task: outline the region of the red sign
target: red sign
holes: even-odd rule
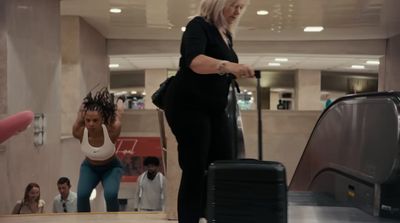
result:
[[[153,156],[159,158],[160,162],[160,172],[164,173],[163,166],[162,153],[160,137],[119,137],[116,143],[116,153],[123,165],[124,173],[122,178],[122,182],[136,182],[139,175],[145,171],[145,167],[143,165],[143,160],[149,156]]]

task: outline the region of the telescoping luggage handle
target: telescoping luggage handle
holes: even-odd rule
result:
[[[262,141],[262,125],[261,106],[261,93],[260,80],[260,76],[261,72],[258,70],[255,71],[255,76],[257,80],[257,102],[257,109],[258,127],[258,158],[259,160],[263,160]]]

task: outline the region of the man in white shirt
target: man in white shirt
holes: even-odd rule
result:
[[[164,211],[165,191],[164,193],[165,185],[165,178],[163,174],[159,170],[160,160],[156,157],[146,157],[143,164],[147,169],[147,170],[138,177],[137,185],[136,200],[136,206],[138,211]]]
[[[77,212],[77,194],[74,192],[70,191],[71,186],[70,181],[67,177],[62,177],[57,181],[57,185],[59,193],[58,195],[54,197],[53,204],[53,212],[58,213]]]

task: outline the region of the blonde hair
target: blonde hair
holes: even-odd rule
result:
[[[233,4],[237,2],[239,0],[202,0],[200,4],[200,11],[199,15],[205,18],[209,23],[213,24],[219,29],[221,28],[227,30],[233,34],[237,26],[237,24],[240,18],[236,20],[236,22],[232,24],[228,24],[223,14],[223,12],[224,8]],[[243,13],[246,7],[245,7],[240,15],[240,17]],[[246,5],[247,7],[248,2],[248,0]]]

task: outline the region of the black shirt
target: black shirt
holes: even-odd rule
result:
[[[232,38],[228,34],[229,42],[229,47],[224,41],[216,26],[207,22],[203,17],[194,17],[188,24],[182,38],[181,45],[181,56],[179,64],[180,68],[174,81],[171,85],[169,90],[170,92],[167,100],[175,106],[213,111],[216,110],[220,111],[225,109],[229,85],[233,75],[226,75],[222,76],[218,74],[197,74],[189,68],[192,61],[195,57],[201,54],[217,59],[238,63],[238,58],[232,47]]]

